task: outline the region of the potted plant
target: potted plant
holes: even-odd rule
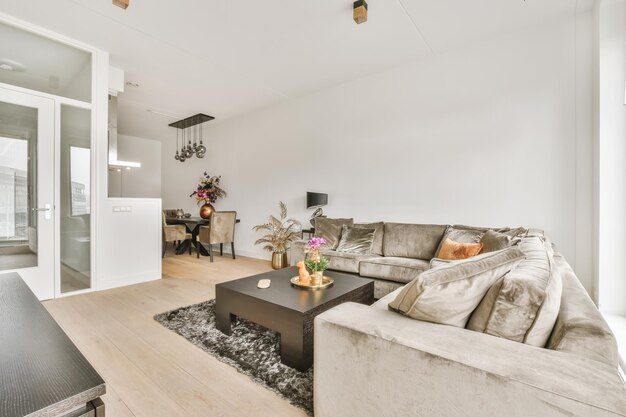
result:
[[[257,245],[264,244],[263,249],[272,252],[272,265],[273,269],[280,269],[287,266],[287,247],[289,243],[301,237],[301,224],[297,220],[291,219],[287,219],[287,208],[283,201],[279,202],[280,212],[280,217],[278,218],[272,215],[269,216],[267,223],[259,225],[253,227],[253,230],[258,232],[263,231],[268,232],[254,243]]]
[[[306,256],[305,263],[306,267],[311,271],[311,285],[320,285],[322,281],[324,271],[329,267],[329,261],[320,252],[320,248],[327,243],[325,239],[320,237],[313,237],[308,242],[305,249]]]
[[[197,188],[189,197],[195,197],[197,204],[203,203],[200,209],[200,216],[204,219],[209,219],[215,210],[211,203],[215,203],[220,198],[226,197],[227,194],[219,185],[222,176],[210,176],[205,170],[203,177],[200,178]]]

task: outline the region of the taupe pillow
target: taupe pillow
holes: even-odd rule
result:
[[[345,225],[351,227],[353,226],[353,218],[340,218],[334,219],[322,217],[317,217],[315,220],[315,236],[324,238],[327,242],[326,248],[328,249],[335,250],[338,246],[342,231],[342,226]]]
[[[375,229],[368,229],[344,226],[342,228],[342,233],[340,241],[336,249],[337,252],[342,252],[360,254],[367,254],[371,253],[371,250],[374,239]]]
[[[374,223],[355,223],[353,227],[357,228],[370,229],[374,229],[375,231],[371,252],[373,254],[383,256],[383,248],[384,226],[384,222],[376,222]]]
[[[552,257],[553,253],[550,242],[540,237],[523,238],[517,247],[525,254],[525,258],[516,269],[504,277],[491,288],[472,315],[467,325],[468,329],[544,348],[549,338],[559,313],[562,290],[561,276]]]
[[[460,327],[465,327],[472,312],[480,302],[493,283],[511,271],[523,258],[523,253],[515,246],[502,251],[494,252],[441,266],[424,272],[404,287],[395,299],[389,304],[389,308],[402,314],[415,319]]]
[[[520,239],[519,238],[515,238],[507,233],[502,233],[492,230],[488,230],[482,237],[480,241],[483,245],[481,253],[486,253],[501,250],[519,243]]]

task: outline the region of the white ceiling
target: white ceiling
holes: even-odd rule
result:
[[[120,133],[160,139],[170,131],[162,128],[173,120],[146,112],[147,108],[184,117],[200,112],[216,116],[217,121],[416,60],[425,58],[465,44],[562,15],[591,7],[592,0],[369,0],[369,21],[361,26],[352,22],[352,0],[251,0],[235,1],[213,0],[133,0],[126,11],[112,5],[110,0],[0,0],[0,11],[111,52],[111,64],[126,71],[126,80],[139,82],[140,88],[127,87],[119,102]]]

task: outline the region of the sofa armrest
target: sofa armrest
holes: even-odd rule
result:
[[[345,303],[318,316],[315,320],[314,396],[316,417],[345,416],[393,416],[408,415],[421,417],[502,416],[512,417],[543,416],[626,416],[626,390],[616,368],[600,362],[571,354],[531,346],[472,331],[410,319],[390,311],[378,310],[355,303]]]
[[[291,243],[289,250],[289,262],[291,266],[295,266],[299,261],[303,261],[305,258],[305,254],[304,252],[307,241],[305,240],[296,240]]]

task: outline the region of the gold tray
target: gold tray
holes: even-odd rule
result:
[[[327,288],[333,285],[334,279],[330,277],[326,276],[322,276],[322,283],[316,286],[310,285],[304,285],[300,284],[299,280],[299,276],[291,278],[290,282],[295,287],[304,289],[309,290],[318,290],[322,289]]]

